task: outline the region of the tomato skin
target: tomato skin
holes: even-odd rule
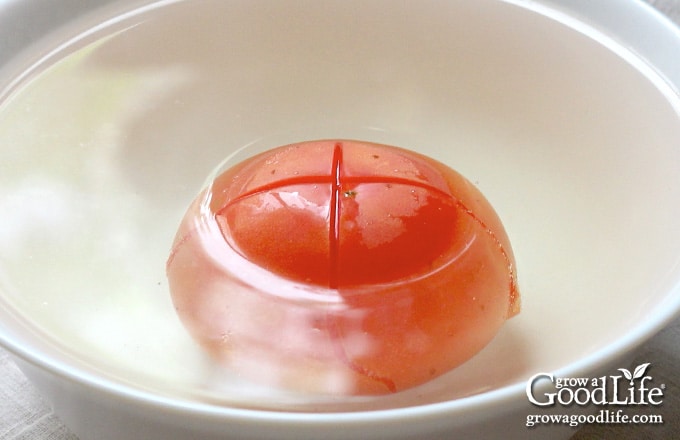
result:
[[[488,344],[505,321],[520,310],[513,253],[506,234],[496,213],[479,191],[458,173],[431,159],[400,148],[353,141],[316,141],[280,147],[240,163],[216,178],[210,188],[192,204],[180,226],[167,267],[172,297],[179,315],[191,334],[219,360],[254,380],[285,388],[333,394],[379,394],[403,390],[430,380],[463,363]]]

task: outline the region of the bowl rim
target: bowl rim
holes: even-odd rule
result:
[[[526,383],[518,383],[453,400],[395,408],[338,412],[314,412],[240,408],[159,395],[97,375],[45,354],[36,348],[24,345],[19,339],[4,333],[0,326],[0,346],[22,360],[44,371],[73,383],[92,388],[111,397],[144,406],[161,407],[167,412],[188,413],[206,418],[227,419],[251,422],[255,424],[284,422],[310,425],[322,425],[331,423],[380,424],[388,421],[407,424],[421,418],[470,414],[491,406],[499,408],[525,395]],[[669,91],[678,100],[680,87],[680,59],[669,54],[680,49],[680,28],[661,12],[642,0],[622,0],[614,5],[584,0],[495,0],[524,8],[559,22],[581,33],[599,35],[598,42],[602,43],[602,38],[609,42],[608,48],[623,56],[641,61]],[[635,349],[680,315],[680,278],[668,291],[668,298],[652,310],[648,319],[637,324],[609,345],[551,372],[556,376],[575,377],[581,372],[595,370]],[[627,21],[621,17],[635,16],[635,26],[626,26]],[[155,0],[153,4],[180,1],[176,0]]]

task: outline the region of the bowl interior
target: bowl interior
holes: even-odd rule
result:
[[[379,409],[453,400],[523,382],[531,375],[572,365],[622,341],[625,335],[677,307],[680,274],[680,183],[680,127],[678,98],[653,69],[595,30],[562,22],[516,4],[495,0],[397,3],[379,0],[335,2],[189,1],[160,3],[95,29],[37,63],[31,71],[7,89],[0,106],[0,276],[0,312],[7,332],[20,344],[113,381],[167,396],[234,406],[276,409]],[[179,220],[213,168],[236,149],[253,142],[258,149],[304,140],[334,137],[359,139],[411,148],[445,162],[479,186],[502,217],[516,253],[524,310],[504,327],[493,343],[467,364],[422,387],[380,399],[323,400],[259,388],[215,369],[188,337],[176,318],[167,289],[165,263]],[[95,22],[74,26],[74,35]]]

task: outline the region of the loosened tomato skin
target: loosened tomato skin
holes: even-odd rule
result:
[[[290,185],[256,194],[220,209],[216,219],[226,239],[250,261],[284,277],[317,285],[328,285],[329,273],[329,250],[328,211],[327,206],[330,195],[329,185],[314,186],[310,185]]]
[[[336,394],[377,394],[402,390],[425,382],[468,360],[492,339],[504,322],[520,310],[514,259],[507,236],[497,215],[478,190],[456,172],[431,159],[399,148],[352,141],[317,141],[281,147],[238,164],[216,178],[210,188],[191,206],[179,229],[167,267],[172,296],[179,315],[193,336],[222,362],[254,380],[286,388]]]

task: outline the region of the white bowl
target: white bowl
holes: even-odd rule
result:
[[[525,416],[546,411],[529,403],[525,390],[529,377],[545,371],[560,377],[591,377],[614,373],[631,352],[671,320],[680,310],[680,203],[680,127],[678,89],[680,85],[680,34],[671,24],[642,2],[536,1],[430,1],[399,4],[385,0],[304,2],[232,1],[164,2],[118,16],[140,2],[92,4],[91,12],[65,2],[65,10],[33,0],[0,3],[0,40],[7,41],[0,81],[5,91],[0,104],[0,341],[80,439],[188,439],[437,438],[442,435],[481,438],[568,437],[571,427],[526,430]],[[164,265],[179,220],[212,168],[231,152],[248,143],[276,145],[303,140],[335,137],[360,139],[411,148],[443,160],[481,187],[504,221],[516,254],[524,308],[484,351],[463,366],[422,387],[382,398],[337,400],[286,394],[230,380],[211,368],[177,321],[167,290]],[[35,24],[16,34],[8,25],[19,20]],[[564,413],[586,410],[577,406],[558,408]]]

